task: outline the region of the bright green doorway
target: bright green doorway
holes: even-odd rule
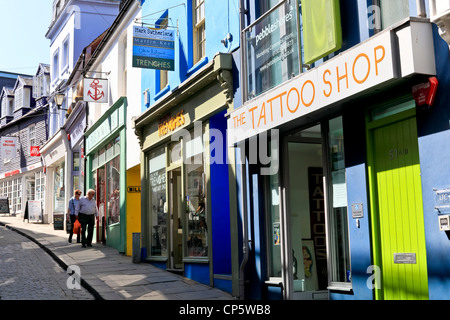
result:
[[[367,134],[368,170],[370,186],[370,193],[373,251],[374,265],[379,267],[381,274],[381,285],[375,289],[375,298],[381,300],[413,300],[428,299],[428,291],[427,268],[420,168],[418,148],[418,139],[414,101],[407,101],[379,109],[373,110],[367,120]]]

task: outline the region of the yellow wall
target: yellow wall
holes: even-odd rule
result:
[[[132,253],[132,234],[136,232],[141,232],[141,192],[130,192],[128,187],[139,187],[139,189],[141,185],[140,172],[140,165],[138,165],[128,170],[127,171],[127,192],[126,207],[127,213],[126,232],[127,242],[126,255],[131,257]]]

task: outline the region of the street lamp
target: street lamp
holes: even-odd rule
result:
[[[58,108],[59,109],[66,110],[68,109],[64,109],[60,107],[62,106],[65,96],[65,95],[61,93],[57,93],[56,95],[55,93],[55,102]]]

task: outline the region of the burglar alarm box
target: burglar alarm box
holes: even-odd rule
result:
[[[438,216],[439,221],[439,225],[440,231],[450,231],[450,215],[441,215],[443,216]]]

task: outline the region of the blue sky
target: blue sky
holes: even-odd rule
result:
[[[26,74],[34,74],[40,62],[46,63],[50,63],[50,41],[44,37],[51,22],[53,0],[0,0],[0,71],[16,72]]]

